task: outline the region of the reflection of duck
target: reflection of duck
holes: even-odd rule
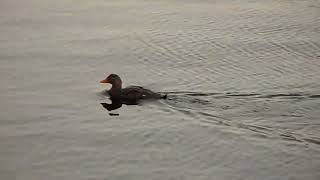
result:
[[[134,101],[129,102],[127,101],[123,101],[120,99],[112,99],[111,97],[111,103],[100,103],[103,107],[109,111],[112,111],[116,109],[121,108],[123,104],[128,105],[137,105],[137,102],[132,102]],[[110,116],[119,116],[119,114],[115,113],[109,113]]]
[[[110,90],[108,92],[110,96],[110,98],[114,100],[117,99],[122,101],[123,102],[136,102],[140,100],[141,99],[157,99],[166,98],[166,95],[162,95],[158,93],[152,91],[139,86],[131,86],[124,88],[122,88],[122,81],[120,77],[118,75],[114,74],[110,74],[107,78],[99,82],[102,83],[110,83],[112,86]]]
[[[101,103],[102,106],[109,111],[110,111],[120,108],[122,106],[122,102],[120,101],[114,100],[113,99],[111,104],[105,103]]]

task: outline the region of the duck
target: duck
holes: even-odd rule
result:
[[[100,83],[108,83],[112,85],[111,89],[107,91],[109,95],[111,100],[119,100],[127,102],[138,102],[139,100],[146,99],[164,99],[168,96],[167,95],[163,95],[159,93],[151,91],[151,90],[144,88],[140,86],[129,86],[125,88],[122,88],[122,81],[120,77],[116,74],[110,74],[105,79],[100,81]]]

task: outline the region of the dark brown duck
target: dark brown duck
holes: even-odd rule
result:
[[[122,81],[120,77],[118,75],[114,74],[110,74],[107,78],[99,82],[102,83],[110,83],[112,86],[110,90],[108,90],[108,94],[109,94],[111,99],[118,99],[126,101],[130,101],[135,102],[140,100],[141,99],[157,99],[166,98],[166,95],[162,95],[158,93],[152,91],[139,86],[131,86],[124,88],[122,88]]]

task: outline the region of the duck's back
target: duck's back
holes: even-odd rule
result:
[[[150,90],[144,88],[140,86],[129,86],[121,90],[122,99],[123,98],[131,100],[146,99],[150,99],[154,98],[157,99],[162,97],[161,95],[157,93]]]

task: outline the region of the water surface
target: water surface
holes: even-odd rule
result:
[[[134,0],[108,1],[102,0],[80,1],[65,0],[49,1],[32,0],[28,1],[4,0],[0,3],[0,152],[0,179],[40,180],[45,179],[153,179],[157,180],[170,179],[202,180],[223,179],[269,180],[288,179],[317,180],[320,176],[320,78],[319,1],[293,1],[197,0],[178,1],[174,0],[154,1]],[[141,103],[135,106],[125,106],[109,112],[99,103],[110,103],[109,98],[102,95],[103,90],[111,87],[97,83],[102,79],[110,73],[120,74],[125,85],[139,85],[168,94],[168,99]]]

